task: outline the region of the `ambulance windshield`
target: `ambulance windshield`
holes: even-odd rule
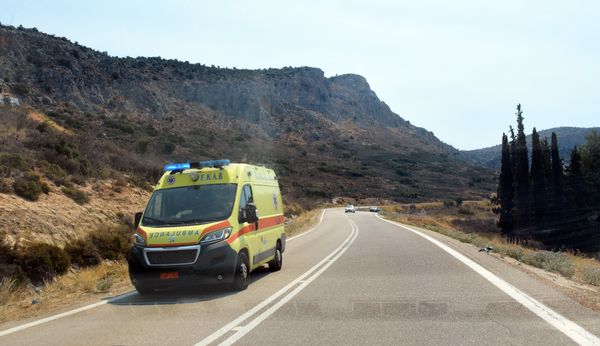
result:
[[[159,190],[154,192],[147,206],[142,221],[142,225],[147,226],[174,226],[186,224],[197,224],[225,220],[230,217],[233,209],[237,184],[220,184],[216,185],[199,185],[182,187]]]

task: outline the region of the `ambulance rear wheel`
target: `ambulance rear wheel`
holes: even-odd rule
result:
[[[279,242],[278,242],[276,247],[274,259],[269,262],[268,261],[269,267],[270,271],[279,271],[282,267],[282,255],[281,246]]]
[[[244,290],[248,287],[249,279],[248,277],[250,272],[249,260],[245,252],[240,252],[237,260],[235,276],[233,281],[232,286],[235,290]]]

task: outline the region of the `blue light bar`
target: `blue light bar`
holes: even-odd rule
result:
[[[179,163],[181,164],[176,164],[166,165],[165,167],[165,171],[179,170],[182,169],[189,169],[190,167],[190,163]]]
[[[182,163],[166,165],[165,167],[165,171],[181,170],[193,168],[217,167],[228,166],[231,162],[228,160],[214,160],[212,161],[208,161],[192,163]]]

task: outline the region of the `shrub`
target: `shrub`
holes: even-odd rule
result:
[[[72,263],[74,263],[83,268],[86,267],[98,265],[102,259],[98,251],[91,240],[87,239],[75,239],[70,241],[66,244],[64,249],[66,253],[68,253],[71,258]]]
[[[78,204],[82,205],[89,202],[89,198],[87,194],[83,191],[76,189],[77,188],[62,187],[61,190],[66,196],[70,198]]]
[[[40,175],[34,172],[27,172],[25,178],[17,178],[13,184],[13,188],[16,194],[24,198],[28,199],[32,201],[37,201],[42,193],[48,194],[51,190],[48,184],[42,181]]]
[[[574,275],[576,268],[572,261],[565,253],[557,252],[557,253],[545,251],[538,251],[532,254],[526,254],[521,258],[521,262],[531,265],[535,267],[544,269],[548,271],[556,271],[566,277],[570,277]]]
[[[457,205],[458,206],[459,206],[464,202],[464,198],[462,197],[457,197],[456,196],[455,201]]]
[[[149,135],[154,137],[159,135],[159,131],[151,124],[149,124],[145,129],[148,134]]]
[[[104,124],[109,127],[115,128],[123,132],[133,134],[135,131],[133,125],[123,120],[119,120],[105,119]]]
[[[60,117],[60,114],[54,111],[49,111],[46,113],[48,116],[55,117]]]
[[[11,186],[6,182],[4,178],[0,178],[0,193],[9,194],[13,192],[13,190]]]
[[[108,291],[113,285],[115,280],[110,276],[108,277],[104,278],[96,282],[96,287],[99,291],[104,292]]]
[[[0,155],[0,164],[5,166],[11,169],[16,169],[22,171],[27,171],[31,170],[31,165],[25,161],[25,160],[20,154],[16,153],[4,153]]]
[[[410,176],[410,172],[407,170],[401,167],[397,167],[395,170],[395,173],[401,176]]]
[[[65,180],[67,176],[66,172],[60,168],[61,167],[55,164],[50,164],[46,161],[40,161],[39,164],[41,166],[45,169],[44,174],[47,178],[56,183]]]
[[[449,207],[453,207],[454,205],[454,201],[452,200],[447,199],[443,201],[444,206]]]
[[[39,281],[46,280],[51,280],[54,276],[66,273],[70,267],[71,263],[69,255],[64,250],[57,246],[44,243],[34,243],[36,244],[31,244],[21,249],[18,261],[22,269],[31,280]]]
[[[13,91],[19,94],[24,96],[29,94],[30,91],[28,87],[23,83],[17,83],[12,86]]]
[[[460,214],[469,215],[475,215],[475,212],[466,208],[462,208],[462,206],[459,211]]]
[[[77,130],[79,130],[83,128],[83,124],[77,119],[70,118],[72,119],[67,119],[65,122],[66,125],[71,128]]]
[[[148,152],[150,146],[150,142],[148,139],[144,138],[139,140],[138,140],[136,144],[135,143],[134,151],[138,153],[144,153]]]
[[[120,78],[120,74],[116,71],[111,74],[112,78],[116,80]]]
[[[600,286],[600,270],[592,267],[587,266],[585,267],[580,268],[583,278],[583,280],[585,283],[597,286]]]
[[[164,153],[168,154],[172,154],[175,150],[176,146],[174,143],[168,142],[164,144]]]
[[[127,225],[119,225],[117,226],[103,226],[90,234],[90,239],[95,246],[104,258],[112,260],[117,259],[124,259],[128,255],[132,242],[132,231]]]
[[[72,61],[70,59],[64,58],[58,58],[56,61],[58,65],[66,67],[70,69],[73,67]]]

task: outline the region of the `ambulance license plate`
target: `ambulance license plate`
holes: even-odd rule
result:
[[[166,272],[164,273],[160,273],[160,279],[175,279],[179,277],[178,272]]]

